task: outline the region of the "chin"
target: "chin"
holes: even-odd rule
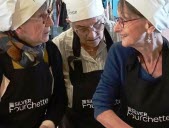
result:
[[[132,44],[125,42],[123,43],[122,41],[122,46],[125,47],[131,47],[132,45]]]
[[[122,46],[124,47],[128,47],[129,45],[125,43],[122,42]]]
[[[45,38],[41,41],[44,43],[48,41],[49,39],[49,37]]]
[[[91,41],[87,43],[89,45],[87,46],[93,47],[97,47],[99,45],[100,41]]]
[[[130,47],[132,43],[130,42],[132,41],[127,40],[129,41],[125,40],[127,41],[123,40],[122,41],[122,46],[125,47]]]

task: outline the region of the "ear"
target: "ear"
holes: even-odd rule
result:
[[[22,32],[22,27],[19,27],[15,30],[16,34],[21,34]]]
[[[146,23],[146,25],[147,33],[150,34],[154,32],[156,28],[152,25],[153,24],[148,21]]]
[[[78,34],[75,27],[74,23],[72,23],[72,28],[75,33]]]

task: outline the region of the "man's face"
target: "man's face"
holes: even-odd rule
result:
[[[80,39],[80,42],[85,45],[92,47],[97,47],[102,39],[103,39],[104,27],[104,20],[103,16],[99,16],[97,17],[96,17],[89,19],[84,20],[75,22],[72,23],[73,27],[73,30],[76,32]]]

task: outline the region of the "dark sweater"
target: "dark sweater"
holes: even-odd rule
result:
[[[8,127],[15,128],[37,128],[45,120],[50,120],[54,122],[56,127],[60,123],[66,107],[67,105],[67,101],[66,90],[65,88],[62,67],[62,62],[60,53],[57,47],[51,42],[47,42],[46,45],[48,59],[48,62],[43,61],[38,63],[39,64],[26,68],[18,68],[8,55],[7,53],[0,53],[0,82],[4,74],[10,81],[10,82],[4,95],[2,96],[0,104],[0,128],[10,128]],[[52,68],[52,75],[50,71],[50,67]],[[53,85],[51,84],[54,79]],[[52,76],[54,77],[52,81]]]

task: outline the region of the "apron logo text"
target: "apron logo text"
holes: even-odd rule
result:
[[[155,117],[151,117],[145,112],[140,112],[130,107],[128,107],[127,116],[132,118],[133,119],[138,120],[136,121],[141,121],[149,123],[152,123],[157,122],[155,123],[169,121],[169,116],[165,116],[163,115]]]
[[[48,103],[48,98],[44,99],[39,100],[41,101],[35,102],[34,102],[30,99],[26,99],[22,101],[14,102],[9,103],[9,113],[20,112],[21,111],[28,110],[41,107],[42,106],[49,104]]]
[[[93,105],[92,100],[90,99],[86,99],[88,100],[82,100],[82,107],[85,108],[94,108]]]

